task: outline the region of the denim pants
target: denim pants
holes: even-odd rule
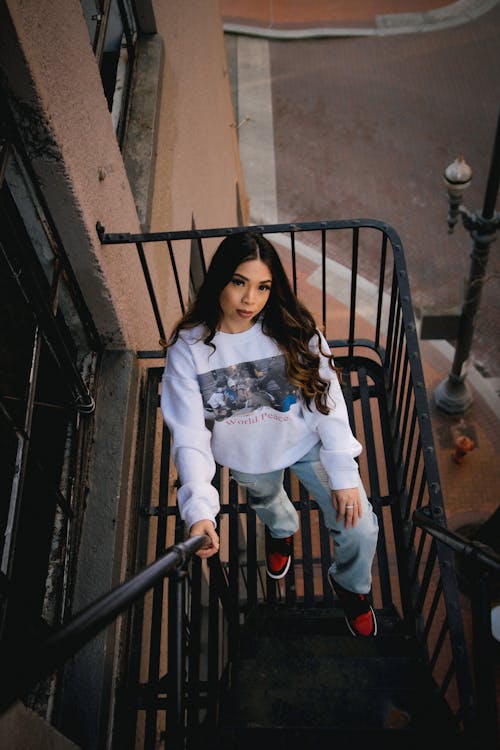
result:
[[[345,529],[343,519],[337,521],[327,475],[319,457],[319,442],[302,458],[290,467],[320,507],[325,525],[333,536],[334,544],[334,560],[329,571],[334,580],[350,591],[365,594],[370,591],[372,562],[375,554],[378,534],[378,521],[361,482],[359,488],[363,513],[356,526]],[[283,487],[284,469],[262,474],[249,474],[231,469],[230,473],[240,486],[247,490],[250,504],[259,518],[268,528],[272,536],[278,538],[293,535],[299,528],[298,514]]]

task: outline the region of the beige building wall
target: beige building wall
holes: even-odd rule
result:
[[[45,193],[71,261],[99,329],[112,348],[152,349],[156,344],[156,333],[137,255],[132,246],[101,246],[95,227],[99,220],[109,232],[140,232],[134,200],[112,124],[79,0],[5,0],[17,38],[2,46],[5,66],[12,69],[13,52],[22,75],[17,107],[32,114],[44,136],[44,148],[33,147],[33,164],[45,188]],[[164,66],[153,194],[151,230],[156,231],[190,229],[194,220],[197,228],[237,224],[237,190],[245,203],[218,0],[156,0],[154,7],[158,31],[164,42]],[[163,275],[167,271],[161,262],[156,270]],[[21,76],[12,70],[14,86]],[[187,278],[187,264],[183,263],[183,277]],[[157,278],[160,289],[165,279]]]
[[[151,222],[151,231],[170,231],[230,226],[238,225],[238,200],[243,220],[247,222],[247,203],[239,155],[222,26],[218,0],[190,0],[180,3],[175,0],[155,0],[154,5],[158,31],[164,41],[165,66],[162,90]],[[172,278],[169,287],[165,288],[165,247],[156,249],[157,270],[159,275],[162,310],[170,326],[180,313]],[[187,299],[188,287],[190,245],[186,241],[183,254],[177,255],[183,291]]]
[[[133,522],[133,481],[140,391],[145,364],[137,359],[136,351],[158,349],[158,334],[137,254],[133,245],[101,245],[95,225],[100,222],[107,232],[141,232],[134,193],[114,132],[97,65],[79,0],[0,0],[0,93],[5,95],[81,290],[105,345],[96,396],[95,431],[77,577],[72,605],[75,612],[121,580],[129,563],[129,524]],[[237,225],[247,213],[218,0],[152,0],[158,35],[163,43],[163,64],[150,209],[152,231],[160,231]],[[120,639],[120,629],[111,629],[74,660],[65,687],[68,710],[62,731],[83,747],[106,747],[110,740]],[[170,327],[180,312],[164,245],[157,245],[148,257],[166,326]],[[178,261],[183,289],[187,298],[190,248],[188,244]],[[35,721],[37,740],[42,748],[43,731]],[[9,713],[10,728],[23,711]],[[70,732],[70,726],[79,727],[80,739]]]

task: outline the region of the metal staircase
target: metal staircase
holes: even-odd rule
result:
[[[246,621],[241,633],[240,648],[231,670],[231,686],[222,697],[219,729],[219,746],[225,748],[253,748],[257,747],[298,748],[311,743],[318,748],[362,747],[365,741],[370,747],[417,748],[431,736],[437,740],[449,740],[458,748],[460,736],[448,706],[440,694],[414,638],[405,634],[394,616],[378,614],[380,633],[373,641],[360,641],[347,634],[343,618],[336,609],[269,608],[259,607]]]
[[[300,297],[300,251],[317,254],[319,287],[314,299],[306,299],[328,339],[343,374],[343,387],[353,430],[364,446],[359,468],[380,526],[373,585],[373,604],[379,619],[379,636],[368,642],[351,637],[325,577],[334,551],[315,502],[293,476],[286,474],[287,489],[300,515],[293,566],[283,582],[266,580],[264,565],[264,531],[243,493],[220,466],[216,478],[221,494],[220,555],[203,563],[196,557],[180,575],[156,586],[152,596],[130,613],[126,671],[123,676],[115,735],[115,747],[218,748],[298,748],[310,741],[316,747],[357,747],[366,741],[373,747],[417,747],[428,739],[453,742],[454,746],[493,748],[496,742],[496,713],[491,669],[487,677],[490,699],[479,701],[481,676],[473,678],[470,623],[464,621],[455,571],[455,551],[448,539],[434,538],[433,526],[447,535],[446,523],[403,250],[396,232],[378,221],[362,220],[256,227],[278,246]],[[159,391],[163,364],[149,369],[144,390],[141,436],[142,461],[138,485],[136,566],[139,571],[166,547],[185,538],[175,505],[175,472],[170,461],[170,437],[159,412]],[[181,252],[199,253],[198,264],[205,268],[204,242],[218,240],[239,228],[140,235],[110,235],[100,226],[101,242],[137,246],[162,339],[165,331],[147,264],[148,243],[163,243],[171,264],[182,310],[185,305],[177,265]],[[368,257],[377,283],[368,286],[357,274]],[[348,257],[348,282],[336,259]],[[490,647],[491,635],[485,627],[484,645]],[[146,352],[138,356],[163,356],[163,352]]]

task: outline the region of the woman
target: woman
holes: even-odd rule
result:
[[[175,327],[170,340],[162,386],[162,412],[173,437],[173,456],[181,484],[178,494],[179,510],[191,536],[205,534],[210,538],[212,546],[197,553],[203,558],[218,553],[219,543],[215,525],[220,503],[217,491],[211,484],[217,463],[229,467],[232,477],[247,490],[250,502],[266,528],[266,564],[269,577],[281,579],[289,570],[293,536],[299,527],[298,514],[283,488],[283,472],[289,466],[320,506],[325,524],[334,536],[334,561],[329,571],[329,580],[345,611],[347,624],[354,635],[369,638],[377,633],[376,617],[370,604],[371,570],[379,526],[361,484],[356,459],[363,449],[350,430],[346,407],[327,342],[317,329],[313,317],[294,294],[274,246],[260,234],[246,232],[229,236],[221,242],[212,260],[203,283],[191,307]],[[215,418],[209,429],[204,420],[217,383],[229,381],[237,393],[245,392],[245,399],[227,417]],[[273,398],[259,399],[260,385],[273,381]]]

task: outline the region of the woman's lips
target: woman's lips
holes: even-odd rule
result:
[[[253,316],[254,315],[253,311],[239,310],[237,310],[238,315],[239,315],[242,317],[248,318]]]

